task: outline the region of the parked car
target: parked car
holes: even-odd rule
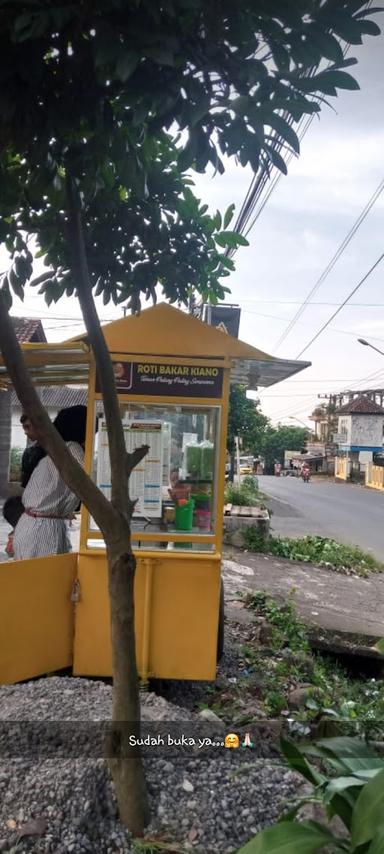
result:
[[[248,464],[240,464],[240,474],[245,476],[246,475],[251,475],[253,474],[253,470],[251,466]]]

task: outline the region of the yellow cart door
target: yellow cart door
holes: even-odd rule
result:
[[[0,563],[0,684],[13,683],[72,666],[74,623],[71,595],[74,581],[76,576],[78,554],[73,553],[34,559]]]

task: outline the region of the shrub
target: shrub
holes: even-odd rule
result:
[[[383,570],[384,566],[371,555],[366,553],[356,546],[349,546],[341,544],[331,539],[318,536],[307,536],[302,538],[272,537],[266,540],[260,537],[260,532],[253,526],[247,529],[244,534],[245,548],[257,552],[266,552],[281,557],[301,562],[310,562],[320,566],[331,568],[344,572],[350,571],[363,577],[373,570]]]
[[[259,489],[258,486],[258,481],[257,477],[250,475],[248,475],[243,477],[242,482],[242,486],[258,494]]]
[[[283,854],[313,854],[324,851],[334,854],[341,852],[352,854],[382,854],[384,847],[384,759],[375,754],[365,742],[357,738],[340,737],[319,740],[313,744],[299,746],[285,739],[281,739],[281,749],[290,768],[301,775],[314,788],[311,793],[297,802],[290,811],[274,825],[260,832],[239,850],[237,854]],[[316,803],[324,807],[325,821],[298,820],[298,812],[306,803]],[[342,829],[334,832],[327,821],[334,816],[338,817]],[[308,758],[316,757],[321,764],[321,771],[311,763]]]
[[[242,483],[238,486],[231,483],[227,484],[225,491],[225,503],[229,503],[240,506],[257,506],[259,502],[258,497],[258,479],[251,476],[248,476],[243,479]]]

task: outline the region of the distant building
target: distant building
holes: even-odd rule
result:
[[[7,493],[8,485],[10,450],[11,449],[12,393],[11,389],[0,393],[0,496],[4,496]],[[23,317],[11,317],[12,323],[19,343],[45,343],[47,339],[40,319]],[[25,445],[25,436],[22,445]]]
[[[338,422],[338,443],[339,453],[346,456],[350,475],[354,471],[364,471],[367,464],[372,462],[374,453],[383,452],[384,409],[375,402],[364,395],[361,395],[337,410]]]
[[[335,412],[335,405],[330,403],[321,405],[315,408],[311,415],[309,416],[309,420],[314,421],[314,427],[315,441],[324,444],[331,444],[333,439],[332,433],[337,431],[337,412]]]
[[[84,388],[80,389],[64,386],[48,386],[35,388],[51,420],[55,418],[60,409],[81,404],[87,405],[87,389]],[[26,438],[20,420],[23,411],[20,403],[14,391],[12,391],[11,404],[12,413],[11,424],[11,448],[24,448],[26,444]]]

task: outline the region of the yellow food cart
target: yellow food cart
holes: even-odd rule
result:
[[[136,316],[125,317],[102,327],[113,361],[127,450],[145,443],[151,449],[131,477],[130,493],[137,501],[132,526],[132,538],[137,560],[135,583],[135,612],[137,659],[140,678],[214,680],[223,616],[220,608],[222,535],[228,405],[230,382],[241,383],[251,389],[270,386],[307,367],[309,363],[277,359],[169,305],[160,303]],[[77,675],[108,677],[112,674],[106,554],[102,537],[84,505],[82,509],[79,550],[68,554],[0,564],[0,683],[11,683],[68,667]],[[22,346],[35,385],[88,385],[88,407],[85,467],[108,498],[110,491],[109,453],[101,397],[94,360],[85,335],[59,344],[28,344]],[[0,386],[6,389],[10,384],[5,367],[0,362]]]

